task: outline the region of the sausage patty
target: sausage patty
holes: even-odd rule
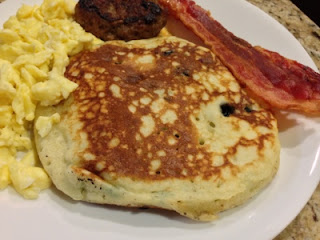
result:
[[[158,5],[157,0],[79,0],[75,9],[75,20],[88,32],[90,32],[103,40],[129,40],[149,38],[157,36],[161,29],[165,26],[167,18],[167,12]]]

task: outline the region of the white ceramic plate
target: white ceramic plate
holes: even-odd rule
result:
[[[23,199],[10,188],[0,193],[0,233],[1,239],[53,239],[149,239],[220,239],[227,240],[231,239],[262,240],[272,239],[293,220],[311,196],[319,181],[320,175],[319,157],[320,153],[320,118],[309,118],[296,114],[279,113],[276,114],[279,120],[280,140],[282,145],[280,169],[273,182],[263,191],[244,205],[235,209],[224,212],[219,220],[211,223],[200,223],[189,220],[174,213],[158,210],[140,210],[106,206],[101,206],[73,201],[53,188],[42,193],[39,199],[34,201],[28,201]],[[213,16],[218,20],[230,31],[256,45],[260,45],[268,49],[280,52],[284,56],[297,60],[315,69],[315,65],[299,43],[284,27],[260,10],[243,0],[198,0],[199,4],[211,11]],[[9,16],[14,14],[18,7],[23,3],[31,4],[40,2],[40,0],[8,0],[0,4],[0,23],[4,22]]]

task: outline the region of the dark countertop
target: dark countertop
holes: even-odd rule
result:
[[[319,70],[320,68],[320,28],[298,8],[289,0],[246,0],[260,8],[286,27],[301,43],[312,58]],[[297,217],[292,221],[288,227],[281,232],[281,234],[276,237],[275,240],[320,240],[320,183],[311,198]],[[1,4],[4,0],[0,0]]]
[[[319,26],[320,26],[320,19],[319,8],[318,5],[320,4],[315,1],[296,0],[289,0],[292,2],[298,7],[313,21]]]

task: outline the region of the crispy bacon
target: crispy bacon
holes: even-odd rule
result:
[[[209,12],[200,7],[190,0],[159,0],[159,3],[168,9],[172,16],[178,19],[188,28],[204,41],[211,49],[229,69],[242,85],[246,86],[254,95],[263,100],[271,106],[281,109],[287,109],[296,110],[309,113],[320,113],[320,74],[305,66],[293,60],[288,59],[275,52],[272,52],[258,46],[253,46],[246,41],[237,37],[227,30],[218,22],[211,17]]]

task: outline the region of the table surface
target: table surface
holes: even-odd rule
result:
[[[263,10],[283,25],[299,40],[320,70],[320,28],[298,8],[289,0],[246,0],[249,2]],[[320,240],[320,183],[308,202],[300,213],[274,240]],[[4,0],[0,0],[1,4]]]

